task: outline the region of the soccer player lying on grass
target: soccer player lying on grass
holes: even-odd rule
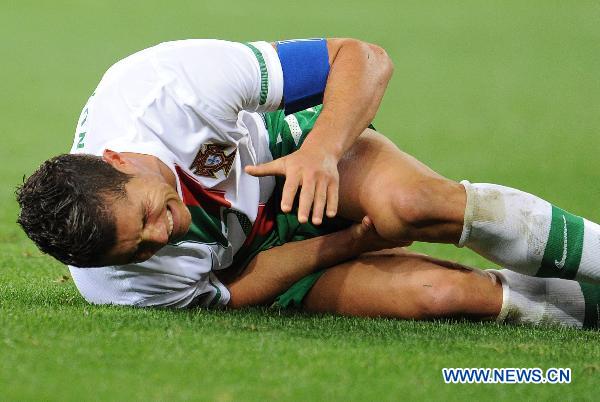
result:
[[[138,52],[109,68],[79,118],[72,153],[47,160],[18,190],[21,226],[40,248],[68,265],[80,293],[91,303],[178,307],[227,305],[234,308],[274,302],[283,307],[296,304],[312,311],[405,318],[461,316],[519,323],[550,322],[579,327],[597,327],[600,292],[593,283],[600,279],[600,230],[598,225],[557,208],[532,195],[498,185],[456,183],[437,174],[399,149],[369,126],[376,113],[393,68],[383,49],[357,40],[333,39],[241,44],[214,40],[191,40],[166,43]],[[451,243],[468,247],[509,270],[483,272],[397,250],[375,255],[362,252],[403,245],[412,241]]]

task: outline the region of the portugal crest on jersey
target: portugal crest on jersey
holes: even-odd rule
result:
[[[216,173],[222,170],[227,177],[234,161],[237,149],[228,154],[225,153],[227,146],[219,144],[212,144],[203,144],[191,165],[190,168],[196,175],[213,178],[217,178]]]

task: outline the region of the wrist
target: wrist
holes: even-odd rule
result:
[[[336,163],[340,160],[344,152],[342,144],[331,140],[334,140],[331,138],[329,138],[325,135],[319,135],[318,130],[315,134],[315,129],[312,129],[310,135],[306,138],[301,147],[301,149],[306,150],[310,150],[311,153],[316,154],[323,154],[329,157],[334,159]]]
[[[323,108],[312,129],[310,135],[307,136],[303,144],[307,144],[310,148],[313,146],[318,149],[326,152],[332,155],[339,161],[346,150],[349,141],[353,140],[353,134],[349,127],[346,126],[345,121],[340,121],[334,114]]]
[[[364,248],[363,244],[353,231],[355,230],[354,225],[351,227],[319,237],[319,238],[326,247],[321,248],[319,255],[319,261],[322,265],[327,266],[340,263],[358,256],[364,252]]]
[[[370,251],[367,241],[366,243],[364,237],[360,232],[362,229],[356,224],[354,224],[348,228],[343,231],[345,237],[344,240],[345,241],[344,246],[348,250],[349,258],[353,258],[358,256],[366,252]]]

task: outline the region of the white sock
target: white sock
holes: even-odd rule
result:
[[[524,274],[542,277],[556,277],[600,284],[600,226],[587,220],[563,210],[531,194],[507,187],[491,184],[472,184],[463,180],[467,195],[467,201],[463,231],[458,246],[466,246],[499,265]]]
[[[557,325],[580,328],[585,327],[597,327],[599,320],[586,316],[587,310],[593,310],[594,306],[598,307],[596,299],[592,309],[586,309],[586,301],[593,305],[594,301],[586,300],[582,287],[576,281],[553,278],[537,278],[524,275],[508,270],[489,270],[485,272],[491,272],[500,278],[503,288],[503,302],[501,312],[497,318],[498,322],[517,324],[552,325]]]

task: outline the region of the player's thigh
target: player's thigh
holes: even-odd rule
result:
[[[462,316],[483,319],[491,319],[499,313],[502,302],[502,288],[492,275],[452,263],[438,260],[418,254],[388,253],[389,254],[365,255],[355,260],[331,268],[320,277],[304,300],[304,308],[312,312],[325,312],[356,316],[378,316],[408,319],[421,319]]]
[[[398,188],[408,188],[417,187],[420,182],[431,180],[443,180],[443,177],[438,174],[424,164],[402,151],[392,142],[381,134],[371,129],[366,129],[347,152],[339,163],[340,179],[340,212],[345,216],[360,219],[365,215],[365,208],[377,202],[378,196]]]
[[[339,163],[340,181],[340,200],[339,207],[340,215],[357,221],[366,215],[373,217],[377,228],[377,218],[384,224],[398,218],[402,218],[408,221],[420,219],[430,221],[443,220],[455,214],[460,221],[463,211],[458,208],[450,210],[452,204],[447,201],[452,197],[451,192],[464,198],[464,191],[459,184],[443,177],[413,157],[402,151],[383,135],[368,128],[356,141]]]

